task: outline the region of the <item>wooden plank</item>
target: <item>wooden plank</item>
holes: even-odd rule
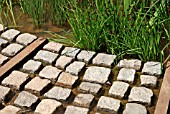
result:
[[[159,95],[155,110],[154,114],[167,114],[169,104],[170,96],[170,60],[167,64],[163,80]]]
[[[7,63],[0,67],[0,78],[7,72],[11,69],[16,65],[22,61],[23,59],[29,55],[36,49],[41,45],[44,43],[45,43],[46,39],[41,37],[39,38],[32,43],[19,53],[7,62]]]

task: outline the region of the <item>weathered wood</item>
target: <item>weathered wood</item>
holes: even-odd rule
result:
[[[7,62],[7,63],[0,67],[0,78],[7,72],[19,63],[25,58],[29,55],[36,49],[41,45],[44,43],[45,43],[46,39],[41,37],[39,38],[32,43],[19,53]]]
[[[163,80],[160,91],[158,99],[155,110],[154,114],[167,114],[169,104],[170,96],[170,60],[167,64]]]

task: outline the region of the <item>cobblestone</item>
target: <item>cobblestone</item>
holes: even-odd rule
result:
[[[0,38],[0,47],[5,47],[8,43],[8,41],[4,39]]]
[[[43,61],[44,62],[52,64],[57,58],[58,56],[58,54],[47,51],[41,50],[35,55],[37,56],[34,56],[34,59]]]
[[[124,97],[129,87],[129,84],[124,82],[116,81],[114,81],[109,91],[109,95],[117,97],[122,98]]]
[[[27,45],[31,43],[36,39],[38,38],[34,35],[28,33],[24,33],[20,35],[16,38],[16,40],[17,42],[24,45]]]
[[[44,114],[53,114],[57,111],[55,110],[61,106],[61,103],[55,100],[49,99],[43,99],[38,105],[36,108],[35,112],[37,113]]]
[[[94,96],[91,94],[79,94],[75,97],[74,101],[74,105],[75,103],[76,105],[89,108],[92,103],[94,99]]]
[[[111,72],[111,69],[102,67],[92,66],[91,67],[87,67],[89,68],[85,71],[85,74],[83,78],[83,80],[93,82],[104,84],[108,79]]]
[[[21,32],[19,31],[14,29],[10,29],[6,31],[1,34],[1,37],[5,38],[11,41],[13,41],[16,36]]]
[[[49,85],[51,81],[46,79],[42,79],[38,77],[36,77],[32,79],[25,87],[25,89],[27,89],[33,91],[33,92],[41,94]]]
[[[34,95],[28,92],[24,91],[21,91],[23,92],[19,93],[18,97],[15,99],[14,104],[19,106],[24,107],[31,108],[37,101],[38,99],[39,98]]]
[[[80,49],[71,47],[65,47],[61,54],[62,55],[68,56],[74,58],[75,59],[77,55],[80,51]]]
[[[45,97],[52,98],[57,100],[66,101],[69,97],[71,94],[72,93],[70,89],[59,87],[56,86],[54,87],[48,91],[48,92],[44,94]]]
[[[92,58],[92,57],[97,53],[93,51],[89,51],[83,50],[78,54],[77,59],[86,63],[89,63]]]
[[[11,89],[7,87],[1,86],[0,84],[0,104],[1,102],[6,100],[7,97],[8,99],[8,97],[11,93]]]
[[[32,60],[30,60],[26,62],[23,66],[23,70],[24,70],[30,73],[34,73],[39,70],[42,65],[42,63],[38,61]]]
[[[62,72],[59,77],[57,81],[58,84],[61,84],[65,86],[72,87],[78,79],[78,77],[76,76],[74,76],[68,73]]]
[[[4,64],[8,59],[9,58],[1,54],[0,55],[0,66]]]
[[[120,101],[116,99],[114,99],[109,97],[101,96],[101,97],[98,102],[97,107],[97,109],[102,111],[112,113],[117,114],[120,107]]]
[[[117,79],[117,80],[130,82],[133,83],[135,78],[135,73],[137,72],[133,69],[121,68],[123,69],[120,69]]]
[[[132,103],[127,103],[126,106],[125,111],[124,109],[123,114],[147,114],[147,112],[146,107],[140,104]]]
[[[24,87],[25,82],[29,79],[29,75],[25,73],[18,71],[13,71],[11,74],[2,81],[2,84],[5,85],[14,87],[18,90],[20,90],[23,85]]]
[[[0,32],[4,30],[4,27],[1,23],[0,26]]]
[[[10,105],[9,105],[5,107],[1,110],[0,109],[0,114],[18,114],[19,112],[20,110],[21,112],[21,109],[17,107]]]
[[[49,50],[50,51],[59,53],[63,47],[63,45],[59,43],[51,42],[50,42],[44,46],[43,49]]]
[[[140,77],[141,85],[152,87],[156,87],[157,83],[157,77],[148,75],[141,75]]]
[[[141,66],[141,62],[142,63],[140,60],[134,59],[130,60],[124,59],[125,60],[120,60],[120,61],[117,66],[120,68],[128,68],[138,70],[140,70]]]
[[[130,101],[134,102],[147,103],[145,104],[151,105],[151,99],[153,95],[153,94],[152,90],[145,87],[133,87],[131,90],[128,101],[132,102]]]
[[[64,114],[88,114],[89,110],[90,109],[78,107],[72,106],[67,106],[66,110]]]
[[[113,63],[116,57],[116,55],[111,55],[102,53],[98,53],[97,55],[92,61],[93,64],[98,65],[104,66],[111,67],[111,66]]]
[[[80,90],[78,91],[82,91],[86,93],[98,94],[102,87],[101,85],[87,82],[82,82],[79,87],[78,89]]]
[[[73,58],[65,56],[60,56],[57,60],[55,66],[61,69],[65,69],[67,65],[69,65],[73,60]]]
[[[48,65],[50,66],[46,66],[40,71],[39,76],[45,78],[53,80],[56,80],[61,72],[61,70],[60,70],[55,67]]]
[[[5,55],[12,57],[15,55],[24,48],[22,45],[15,43],[8,45],[7,47],[2,50],[2,53]]]
[[[83,62],[75,61],[67,67],[66,68],[66,72],[70,73],[74,75],[78,75],[83,68],[85,67],[85,63]]]
[[[144,74],[153,75],[158,75],[158,76],[162,74],[162,66],[160,62],[146,62],[144,65],[143,69],[142,70],[143,75]]]

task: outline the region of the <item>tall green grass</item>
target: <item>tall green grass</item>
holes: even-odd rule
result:
[[[120,58],[128,56],[136,57],[144,61],[153,60],[161,61],[163,54],[163,48],[160,44],[163,40],[165,45],[169,43],[169,36],[168,29],[169,25],[168,26],[164,26],[165,24],[169,24],[169,20],[168,8],[169,0],[149,0],[151,1],[146,0],[142,1],[138,0],[126,0],[122,1],[102,0],[87,0],[80,3],[76,1],[69,1],[69,7],[65,7],[65,12],[67,15],[69,23],[72,29],[72,39],[68,39],[72,44],[78,47],[85,49],[97,51],[104,51],[108,53],[116,54]]]

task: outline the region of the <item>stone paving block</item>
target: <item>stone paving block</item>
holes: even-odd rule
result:
[[[92,61],[93,64],[103,66],[111,67],[111,66],[114,61],[116,57],[116,55],[105,54],[103,53],[98,53],[97,55]]]
[[[151,105],[151,99],[153,95],[153,94],[152,90],[145,87],[133,87],[131,90],[128,101],[133,102],[137,102],[144,103],[150,105]]]
[[[1,37],[5,38],[11,41],[13,41],[13,39],[21,32],[19,31],[14,29],[10,29],[6,31],[1,34]]]
[[[38,101],[38,97],[37,97],[34,95],[28,92],[24,91],[22,91],[22,93],[21,91],[16,99],[15,98],[14,104],[19,106],[24,107],[30,108]]]
[[[62,104],[59,102],[55,100],[49,99],[43,99],[38,105],[36,108],[35,113],[44,114],[54,114],[55,113],[57,108],[59,108]]]
[[[98,102],[97,107],[97,109],[102,111],[112,113],[117,114],[120,107],[120,101],[116,99],[114,99],[109,97],[101,96],[101,97]]]
[[[126,60],[128,59],[122,59],[124,60],[120,60],[120,61],[117,66],[117,67],[122,68],[128,68],[138,70],[140,70],[142,62],[140,60],[136,59]]]
[[[44,46],[43,49],[49,50],[50,51],[59,53],[63,47],[63,44],[52,42],[50,42]]]
[[[34,35],[28,33],[24,33],[20,35],[16,38],[16,40],[17,42],[24,45],[27,45],[31,43],[36,39],[38,38]]]
[[[33,91],[33,92],[41,94],[49,85],[51,81],[47,79],[42,79],[38,77],[33,78],[28,84],[27,82],[27,85],[25,86],[25,90],[26,89]]]
[[[88,68],[85,72],[85,74],[83,78],[83,80],[93,82],[104,84],[108,79],[111,72],[111,69],[107,68],[94,66],[92,66],[88,67]]]
[[[73,106],[67,106],[66,110],[64,114],[88,114],[89,110],[90,109],[84,108]]]
[[[117,80],[130,82],[133,83],[135,78],[135,73],[137,72],[133,69],[122,68],[122,70],[121,68],[118,74]]]
[[[76,105],[89,108],[92,103],[94,99],[94,96],[91,94],[78,94],[75,98],[73,103]]]
[[[29,78],[29,75],[25,73],[18,71],[13,71],[10,75],[3,80],[2,83],[4,85],[15,87],[17,90],[21,89],[21,88]]]
[[[10,105],[9,105],[5,107],[1,110],[0,109],[0,114],[17,114],[22,110],[20,108]]]
[[[1,54],[0,55],[0,66],[4,64],[9,58]]]
[[[39,70],[42,65],[42,63],[38,61],[32,60],[30,60],[26,62],[23,66],[23,70],[24,70],[30,73],[34,73],[38,70]]]
[[[11,93],[11,89],[7,87],[1,86],[0,84],[0,104],[1,102],[6,100],[7,97],[8,99],[8,97]]]
[[[59,75],[62,71],[55,67],[48,65],[50,66],[46,66],[40,71],[39,76],[45,78],[53,80],[56,80],[57,79]]]
[[[145,63],[143,68],[142,71],[143,74],[154,75],[158,75],[158,76],[162,74],[162,64],[159,62],[155,62],[149,61],[151,62],[147,62]]]
[[[68,56],[74,58],[75,59],[77,55],[80,51],[80,49],[71,47],[65,47],[61,54],[62,55]]]
[[[152,87],[156,87],[157,83],[157,77],[148,75],[141,75],[140,77],[141,85]]]
[[[109,95],[117,97],[122,98],[124,97],[129,87],[129,84],[124,82],[118,81],[114,81],[109,91]]]
[[[1,33],[4,29],[4,27],[1,23],[0,25],[0,31]]]
[[[73,58],[65,56],[60,56],[57,60],[55,66],[61,69],[65,69],[67,65],[69,65],[73,60]]]
[[[75,61],[67,67],[66,68],[66,72],[70,73],[74,75],[78,75],[85,66],[85,63],[83,62]]]
[[[35,55],[37,56],[34,56],[34,59],[44,61],[44,62],[52,64],[57,58],[58,56],[58,54],[47,51],[41,50]]]
[[[93,51],[89,51],[83,50],[78,54],[77,59],[84,62],[89,63],[92,58],[92,57],[97,53]]]
[[[61,84],[65,86],[72,87],[78,79],[78,77],[76,76],[74,76],[68,73],[62,72],[59,77],[57,81],[58,84]]]
[[[2,52],[3,54],[11,57],[14,56],[20,51],[24,48],[22,45],[15,43],[8,45],[7,47],[2,50]]]
[[[55,86],[56,87],[54,87],[48,91],[48,92],[44,94],[45,97],[54,99],[58,100],[65,101],[68,99],[72,92],[71,93],[71,89],[64,88]]]
[[[82,92],[95,94],[97,95],[101,89],[103,87],[101,85],[87,82],[82,82],[79,87],[79,89],[78,87],[79,91],[84,91]]]
[[[147,112],[146,107],[140,104],[134,103],[127,103],[126,106],[125,111],[124,109],[123,114],[147,114]]]
[[[4,39],[0,38],[0,47],[5,47],[8,43],[8,41]]]

